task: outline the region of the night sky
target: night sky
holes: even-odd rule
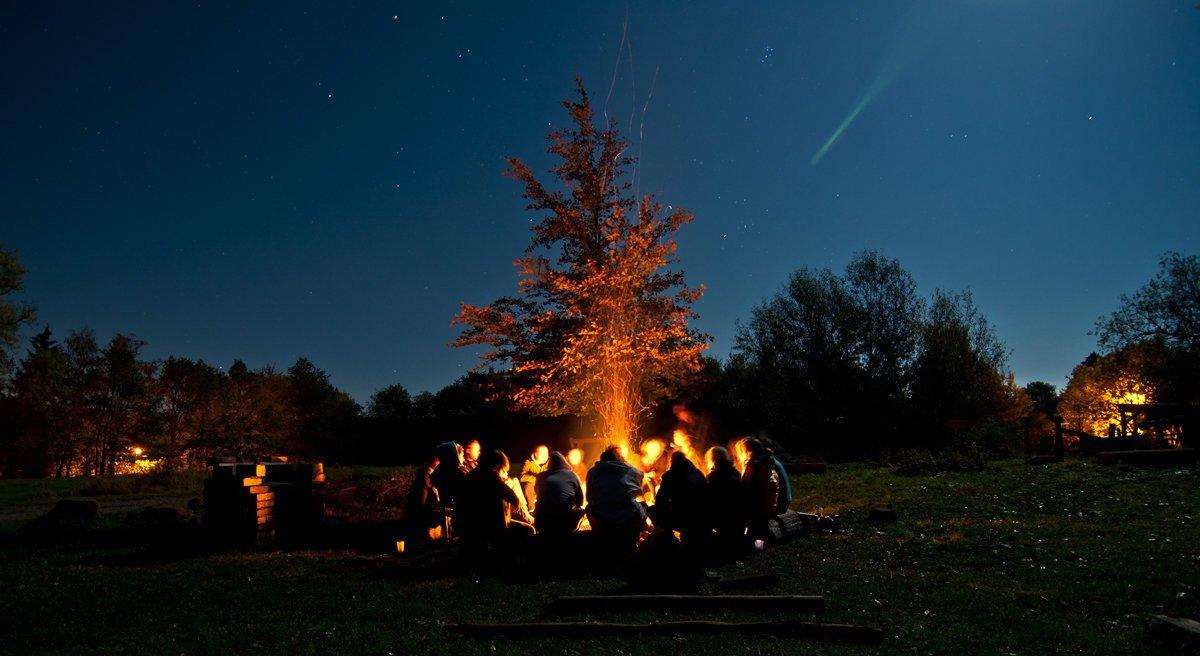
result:
[[[842,268],[855,251],[878,248],[911,270],[924,294],[938,287],[970,289],[1009,347],[1017,380],[1062,381],[1093,348],[1092,322],[1152,276],[1164,250],[1196,251],[1200,227],[1200,13],[1188,2],[1003,2],[656,4],[650,8],[602,3],[447,5],[307,3],[5,3],[0,13],[1,238],[29,267],[24,296],[57,333],[89,325],[104,339],[121,330],[148,340],[146,356],[186,355],[226,366],[235,358],[285,368],[299,356],[309,357],[359,400],[389,382],[434,391],[470,369],[474,353],[446,347],[456,333],[448,326],[460,300],[482,303],[516,288],[511,262],[527,246],[529,219],[517,184],[501,176],[506,155],[521,156],[538,170],[549,168],[543,134],[567,119],[559,104],[580,74],[601,110],[622,52],[608,111],[642,152],[642,188],[697,215],[680,236],[680,255],[690,282],[707,284],[698,327],[716,336],[712,354],[727,355],[735,324],[800,266]],[[620,47],[625,15],[632,54]],[[848,117],[850,121],[818,159],[817,154]],[[642,108],[653,83],[641,141]]]

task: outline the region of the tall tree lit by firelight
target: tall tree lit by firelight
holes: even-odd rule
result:
[[[452,324],[465,326],[455,346],[489,345],[481,365],[508,365],[516,383],[512,399],[520,407],[544,414],[578,413],[598,420],[597,433],[610,443],[623,444],[636,437],[639,421],[655,399],[664,397],[700,368],[700,355],[711,339],[687,326],[696,315],[691,306],[703,294],[703,286],[689,287],[677,265],[675,233],[694,216],[676,207],[665,213],[653,196],[633,197],[627,171],[633,161],[615,127],[596,128],[593,111],[582,83],[577,80],[578,102],[564,101],[574,126],[549,132],[549,151],[561,160],[551,171],[563,188],[553,190],[542,184],[522,160],[510,157],[508,175],[524,184],[529,211],[540,213],[527,254],[515,261],[520,277],[518,296],[504,297],[482,306],[463,303]]]

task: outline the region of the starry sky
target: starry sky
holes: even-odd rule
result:
[[[680,256],[690,282],[707,284],[697,326],[715,336],[712,355],[726,356],[738,321],[800,266],[842,268],[855,252],[875,248],[903,262],[926,294],[936,288],[970,289],[1007,344],[1018,380],[1062,381],[1094,347],[1093,321],[1154,274],[1160,254],[1172,249],[1195,253],[1200,231],[1200,13],[1193,2],[1003,1],[912,3],[890,2],[658,3],[648,6],[607,3],[327,3],[5,3],[0,10],[0,239],[29,267],[24,296],[57,333],[89,325],[101,336],[130,331],[148,342],[146,356],[186,355],[225,366],[238,357],[255,367],[308,357],[360,401],[387,383],[434,391],[470,369],[474,353],[447,348],[458,301],[485,302],[516,288],[511,262],[527,245],[529,220],[517,183],[501,176],[506,155],[521,156],[539,171],[550,167],[543,134],[567,119],[559,104],[580,74],[597,105],[629,132],[641,157],[641,189],[697,215],[680,236]]]

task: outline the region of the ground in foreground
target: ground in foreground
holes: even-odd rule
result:
[[[883,468],[835,465],[827,475],[794,478],[797,509],[841,514],[847,531],[781,545],[724,568],[727,573],[781,572],[783,584],[765,592],[826,595],[825,621],[881,625],[887,634],[883,645],[868,647],[743,637],[652,637],[636,640],[480,640],[453,635],[442,624],[461,621],[509,622],[535,619],[545,601],[557,595],[594,593],[617,588],[620,582],[590,579],[513,583],[458,577],[399,580],[379,574],[380,557],[347,550],[198,554],[162,559],[144,556],[144,547],[123,541],[122,523],[136,521],[126,507],[154,503],[152,492],[119,490],[101,503],[108,510],[94,536],[66,541],[29,541],[7,531],[0,550],[0,652],[51,654],[397,654],[556,653],[579,654],[880,653],[1174,653],[1149,639],[1150,616],[1158,612],[1200,615],[1200,470],[1107,467],[1074,460],[1042,467],[1002,461],[979,473],[900,477]],[[0,481],[0,513],[10,529],[22,511],[76,491],[62,482]],[[573,618],[644,622],[667,618],[666,614],[643,611]],[[868,524],[867,508],[886,503],[899,511],[898,524]],[[683,619],[784,619],[779,614],[673,615]],[[185,498],[187,491],[171,487],[163,496]]]

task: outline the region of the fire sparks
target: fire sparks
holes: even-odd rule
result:
[[[673,431],[672,440],[672,444],[675,449],[681,452],[700,470],[705,472],[705,465],[700,453],[694,447],[692,437],[685,431],[681,429],[677,429]]]

